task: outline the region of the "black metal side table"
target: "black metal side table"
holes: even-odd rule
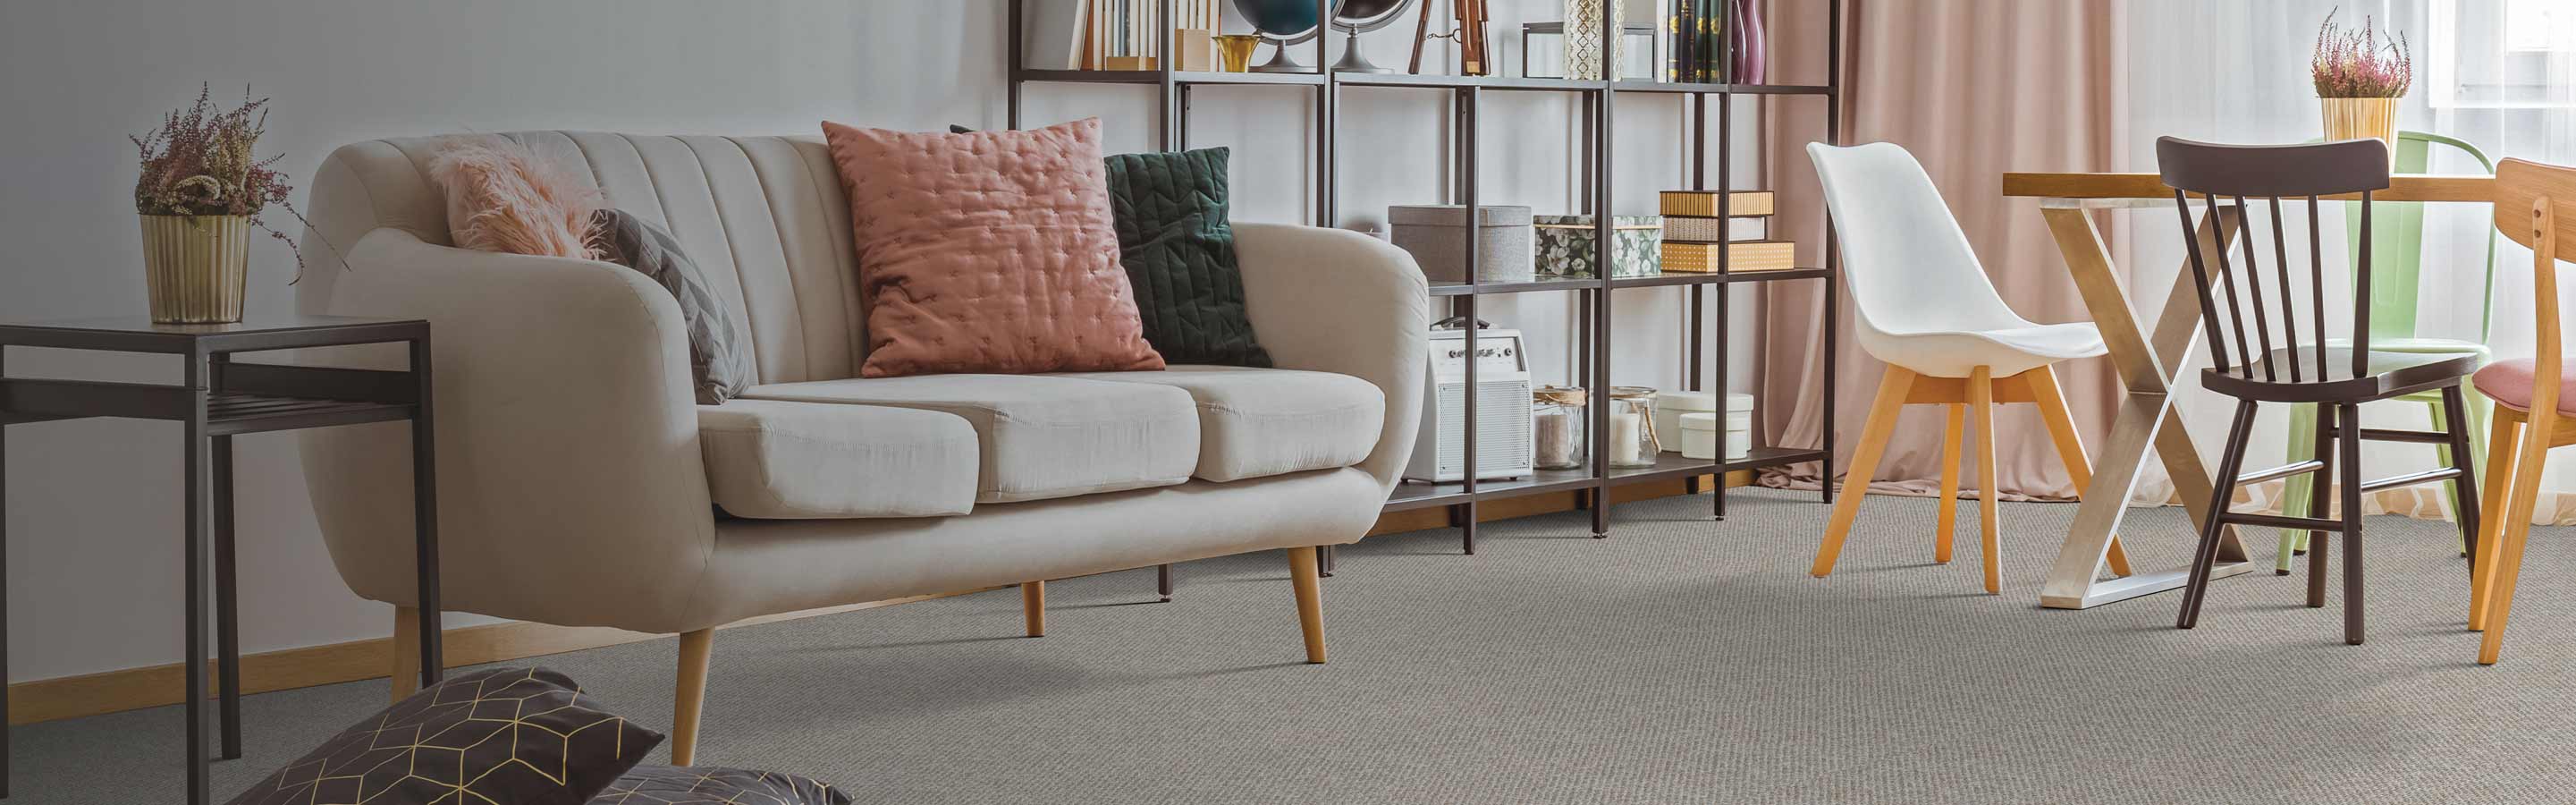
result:
[[[231,439],[238,434],[405,420],[412,430],[421,682],[435,684],[441,673],[429,325],[426,321],[283,315],[209,326],[154,324],[144,317],[0,324],[0,458],[5,456],[7,426],[62,419],[110,417],[180,421],[184,426],[184,565],[188,803],[211,802],[205,712],[208,580],[211,575],[222,759],[241,757]],[[184,358],[184,383],[177,385],[8,378],[4,367],[8,346],[168,354]],[[409,348],[409,371],[332,368],[234,362],[239,352],[404,342]],[[6,797],[8,778],[5,687],[0,687],[0,797]],[[0,680],[6,669],[6,595],[0,595]],[[0,507],[5,507],[5,466],[0,464]],[[0,557],[0,593],[5,593],[5,557]],[[5,520],[0,520],[0,544],[6,544]]]

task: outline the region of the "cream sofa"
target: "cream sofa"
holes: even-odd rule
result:
[[[1428,294],[1423,276],[1406,253],[1356,232],[1273,224],[1236,224],[1250,319],[1280,369],[1176,366],[1165,372],[855,379],[866,350],[848,208],[831,159],[816,137],[682,137],[542,131],[509,135],[577,164],[615,206],[667,224],[747,324],[761,384],[720,407],[693,403],[680,310],[664,290],[633,271],[603,263],[451,248],[442,194],[424,178],[435,139],[374,140],[338,148],[314,175],[300,304],[308,313],[425,318],[433,323],[444,609],[522,620],[682,635],[672,747],[677,763],[689,764],[714,629],[757,617],[908,596],[1022,584],[1033,634],[1043,633],[1043,580],[1271,549],[1287,549],[1309,661],[1323,661],[1314,546],[1356,542],[1373,523],[1410,449],[1422,391]],[[306,477],[332,559],[356,594],[407,608],[413,601],[407,435],[398,427],[315,430],[301,444]],[[305,358],[347,366],[400,367],[399,354],[355,353]]]

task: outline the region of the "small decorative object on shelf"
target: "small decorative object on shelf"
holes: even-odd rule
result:
[[[1466,281],[1463,228],[1466,224],[1465,208],[1460,205],[1401,205],[1388,208],[1392,243],[1412,254],[1430,282],[1451,283]],[[1523,282],[1533,280],[1532,212],[1527,206],[1485,205],[1479,209],[1476,281],[1483,283]]]
[[[1654,413],[1656,390],[1648,387],[1613,386],[1610,391],[1610,439],[1607,445],[1610,466],[1630,468],[1655,466],[1664,447],[1656,429]]]
[[[1535,219],[1539,252],[1538,276],[1554,279],[1595,278],[1599,276],[1594,265],[1596,228],[1594,217],[1589,215],[1539,216]],[[1648,277],[1659,274],[1663,227],[1659,216],[1613,216],[1612,278]]]
[[[1753,395],[1732,393],[1725,395],[1728,407],[1725,411],[1697,411],[1679,414],[1675,425],[1680,434],[1680,451],[1685,458],[1738,460],[1749,457],[1751,450],[1751,420]]]
[[[1465,444],[1472,437],[1476,450],[1476,475],[1480,480],[1527,477],[1533,470],[1533,389],[1520,331],[1488,329],[1486,322],[1474,322],[1477,340],[1472,361],[1466,348],[1467,320],[1453,316],[1431,326],[1424,400],[1416,443],[1402,477],[1409,481],[1451,483],[1465,479]],[[1472,396],[1475,402],[1474,428],[1468,428],[1468,366],[1476,367]]]
[[[1712,412],[1716,409],[1716,396],[1714,392],[1683,390],[1665,390],[1659,392],[1655,409],[1656,425],[1659,432],[1670,434],[1681,433],[1680,419],[1684,414]],[[1665,450],[1677,450],[1682,448],[1678,442],[1667,440]]]
[[[1340,0],[1337,4],[1332,26],[1347,33],[1343,57],[1331,67],[1335,72],[1381,74],[1393,72],[1391,68],[1378,66],[1366,59],[1359,34],[1385,27],[1397,21],[1416,0]]]
[[[1490,17],[1484,0],[1452,0],[1452,14],[1458,26],[1445,33],[1430,32],[1433,7],[1439,0],[1427,0],[1421,4],[1417,20],[1417,28],[1407,73],[1421,74],[1424,49],[1428,39],[1452,39],[1458,43],[1461,61],[1458,75],[1477,76],[1492,74],[1487,42]]]
[[[160,127],[148,135],[130,138],[139,151],[140,171],[133,197],[140,220],[150,314],[154,323],[225,323],[241,321],[246,288],[247,252],[253,228],[293,245],[292,239],[263,219],[266,208],[273,204],[302,220],[288,199],[292,191],[285,176],[273,168],[283,155],[259,158],[254,151],[265,127],[267,99],[246,99],[228,110],[211,104],[209,84],[190,108],[169,113]]]
[[[1726,244],[1726,254],[1721,267],[1720,244],[1712,242],[1667,241],[1661,243],[1661,260],[1664,271],[1697,273],[1775,271],[1795,269],[1795,246],[1794,242],[1770,240],[1736,241]]]
[[[1214,37],[1219,50],[1223,72],[1238,73],[1247,72],[1250,68],[1250,60],[1262,40],[1260,36],[1252,34],[1227,34]]]
[[[1663,191],[1660,195],[1660,211],[1664,216],[1719,217],[1720,192],[1712,190]],[[1727,216],[1748,217],[1770,216],[1775,212],[1776,196],[1770,191],[1733,191],[1726,194]]]
[[[1524,22],[1521,34],[1521,63],[1519,73],[1523,78],[1580,78],[1568,74],[1561,57],[1569,51],[1556,40],[1563,39],[1566,22]],[[1624,25],[1623,50],[1618,60],[1622,66],[1618,80],[1660,81],[1663,74],[1661,67],[1665,62],[1662,37],[1654,26],[1639,24]],[[1642,60],[1635,57],[1640,52],[1650,55]]]
[[[1757,236],[1746,236],[1735,229],[1743,224],[1730,223],[1736,219],[1710,216],[1689,216],[1667,215],[1663,217],[1666,241],[1705,242],[1729,241],[1742,242],[1762,239]]]
[[[1544,386],[1533,391],[1534,468],[1549,470],[1573,470],[1582,468],[1587,457],[1584,446],[1588,392],[1580,387]]]
[[[2383,140],[2393,165],[2395,161],[2398,101],[2410,88],[2412,77],[2411,58],[2404,35],[2392,32],[2392,40],[2383,43],[2368,16],[2359,30],[2340,28],[2334,24],[2335,10],[2321,24],[2312,62],[2312,80],[2321,102],[2325,140],[2334,141],[2368,137]]]
[[[1762,14],[1762,0],[1733,0],[1734,9],[1728,20],[1730,63],[1729,82],[1741,84],[1764,84],[1767,80],[1765,35]]]
[[[1274,44],[1277,50],[1269,61],[1252,68],[1251,72],[1272,73],[1306,73],[1314,70],[1296,61],[1288,49],[1292,46],[1312,40],[1321,33],[1320,22],[1323,14],[1319,0],[1233,0],[1236,10],[1258,35]]]
[[[1604,75],[1602,49],[1602,22],[1606,5],[1624,22],[1624,9],[1619,0],[1565,0],[1561,34],[1564,77],[1579,80],[1601,80]],[[1610,42],[1609,63],[1616,65],[1625,65],[1626,35]],[[1527,53],[1525,49],[1523,72],[1527,72]]]

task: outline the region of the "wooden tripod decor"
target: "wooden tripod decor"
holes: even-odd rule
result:
[[[2000,535],[1993,411],[1996,403],[2036,403],[2061,460],[2072,477],[2079,497],[2090,485],[2090,463],[2052,367],[2045,365],[2003,378],[1991,378],[1987,367],[1980,367],[1968,378],[1932,377],[1889,364],[1878,388],[1842,494],[1838,499],[1810,575],[1822,578],[1831,573],[1903,406],[1910,404],[1939,404],[1947,410],[1934,554],[1935,562],[1946,564],[1951,560],[1960,480],[1959,460],[1970,414],[1976,420],[1976,459],[1979,470],[1980,526],[1985,591],[2000,594]],[[2111,571],[2124,577],[2130,573],[2128,559],[2114,538],[2107,555]]]
[[[1419,5],[1416,34],[1407,72],[1420,75],[1426,40],[1433,38],[1456,38],[1461,48],[1461,75],[1478,76],[1490,74],[1484,27],[1490,16],[1483,0],[1453,0],[1453,11],[1458,27],[1447,34],[1432,34],[1429,29],[1437,0],[1424,0]]]

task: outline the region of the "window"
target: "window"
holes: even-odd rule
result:
[[[2546,109],[2576,108],[2564,90],[2572,67],[2576,67],[2576,4],[2565,0],[2429,0],[2430,31],[2418,52],[2419,84],[2433,108]]]

